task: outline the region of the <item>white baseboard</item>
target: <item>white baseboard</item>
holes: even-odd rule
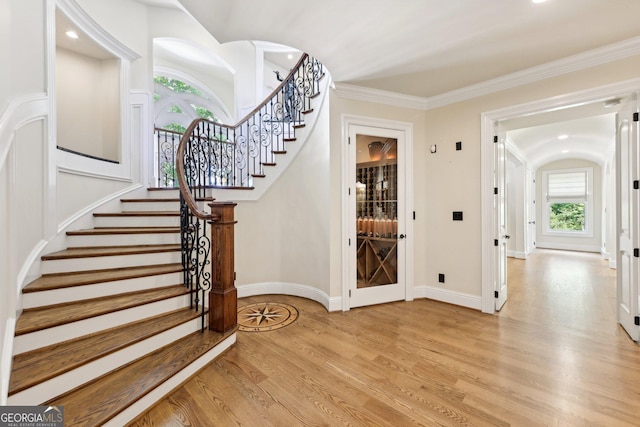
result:
[[[426,298],[438,301],[452,304],[477,310],[481,310],[482,306],[482,301],[481,296],[477,296],[424,285],[414,287],[414,298]]]
[[[520,259],[527,259],[527,255],[525,252],[515,251],[507,251],[507,256],[510,257]]]
[[[342,310],[342,297],[330,297],[324,292],[316,288],[307,285],[291,283],[273,282],[258,283],[243,285],[237,285],[238,298],[258,295],[279,294],[295,296],[306,298],[317,302],[323,305],[329,312]]]
[[[562,243],[542,242],[537,242],[535,248],[546,249],[568,250],[572,251],[593,252],[600,253],[602,249],[598,246]]]

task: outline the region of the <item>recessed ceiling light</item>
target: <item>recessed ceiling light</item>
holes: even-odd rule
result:
[[[537,4],[538,3],[542,3],[546,1],[547,0],[532,0],[532,2]]]
[[[569,153],[569,150],[563,150],[560,152],[564,154],[565,153]]]
[[[79,38],[78,34],[74,31],[72,30],[70,30],[65,33],[68,37],[73,39],[77,39]]]
[[[287,58],[289,59],[293,59],[293,54],[288,54]]]
[[[569,136],[566,134],[561,134],[563,135],[559,135],[558,138],[558,139],[563,140],[568,138]]]

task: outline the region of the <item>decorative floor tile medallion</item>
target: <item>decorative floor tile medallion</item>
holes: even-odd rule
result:
[[[269,331],[284,327],[294,322],[298,316],[298,310],[294,307],[290,305],[282,303],[256,303],[238,308],[238,323],[240,331],[250,331],[254,332]]]

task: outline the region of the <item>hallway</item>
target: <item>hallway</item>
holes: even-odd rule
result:
[[[626,334],[616,321],[616,270],[608,268],[608,263],[597,253],[578,252],[544,249],[537,249],[527,260],[508,258],[508,278],[509,294],[507,302],[500,312],[499,316],[534,324],[539,323],[550,326],[560,326],[591,333],[613,335]]]

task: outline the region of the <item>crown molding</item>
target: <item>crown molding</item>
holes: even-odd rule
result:
[[[543,64],[483,82],[430,97],[419,97],[401,94],[347,84],[336,83],[335,94],[341,97],[423,110],[427,110],[444,106],[520,86],[623,59],[640,54],[640,36]]]
[[[86,34],[108,51],[120,58],[131,62],[141,58],[139,54],[123,44],[104,29],[73,0],[57,0],[56,4],[59,9],[63,13]]]
[[[343,83],[335,83],[334,92],[337,96],[344,98],[370,102],[379,103],[401,107],[422,110],[427,110],[427,98],[420,97],[402,94],[394,92],[373,89],[355,85]]]

